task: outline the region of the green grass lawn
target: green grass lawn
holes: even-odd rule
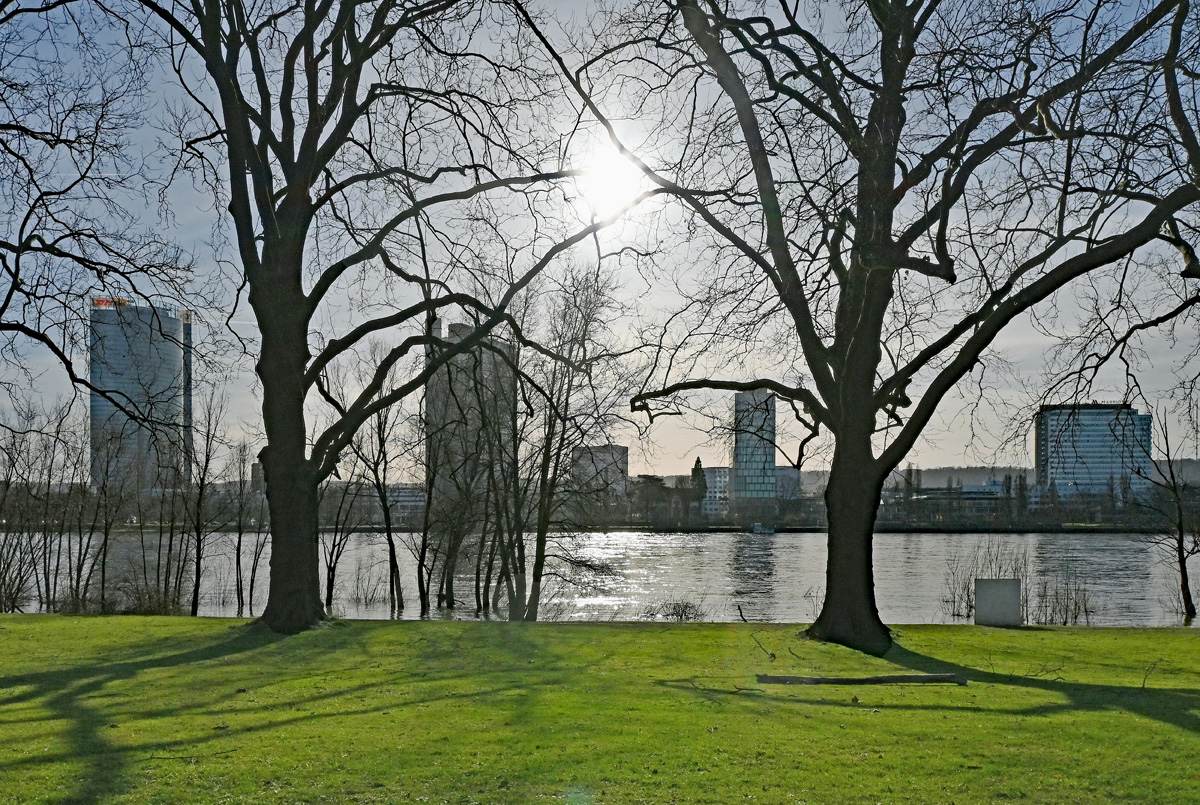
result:
[[[339,622],[287,638],[239,621],[178,618],[17,616],[0,618],[0,802],[532,802],[601,803],[746,802],[1200,802],[1200,631],[1109,629],[997,629],[927,626],[898,628],[898,646],[881,659],[801,639],[796,625],[522,624],[455,622]],[[969,678],[969,686],[929,685],[784,687],[757,685],[755,674],[859,675],[952,670]]]

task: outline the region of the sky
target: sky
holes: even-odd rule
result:
[[[975,398],[950,398],[908,460],[921,467],[1022,464],[1030,465],[1031,437],[1005,443],[1004,438],[1014,430],[1007,418],[1013,411],[980,409]],[[650,428],[645,439],[630,431],[617,435],[616,441],[630,444],[631,473],[686,474],[697,456],[708,466],[728,464],[728,449],[724,439],[709,437],[703,418],[661,417]],[[1009,328],[996,345],[1012,364],[1015,378],[1029,384],[1025,389],[1012,378],[1004,378],[984,396],[986,404],[1004,400],[1015,408],[1029,404],[1029,389],[1036,391],[1049,344],[1025,321]],[[216,212],[204,194],[180,182],[173,189],[168,227],[175,238],[196,257],[201,272],[218,270],[210,244]],[[602,214],[620,205],[640,182],[640,176],[612,150],[600,150],[588,166],[589,172],[580,182],[581,196]],[[250,360],[246,359],[226,387],[232,415],[249,433],[258,430],[258,404]],[[1178,349],[1161,340],[1150,341],[1140,379],[1154,400],[1158,391],[1171,387]],[[46,354],[30,353],[32,365],[42,367],[39,391],[49,396],[66,394],[65,378]],[[251,313],[244,299],[230,323],[241,335],[253,338],[254,327]],[[1118,372],[1102,383],[1097,395],[1104,399],[1120,396],[1123,384]],[[589,6],[582,0],[556,3],[556,9],[567,17],[578,16]],[[644,301],[655,305],[654,288],[633,287],[638,281],[629,277],[631,289]],[[711,405],[718,411],[731,408],[732,394],[710,396]],[[213,323],[224,324],[214,311],[207,316]],[[786,450],[794,450],[795,441],[783,443]]]

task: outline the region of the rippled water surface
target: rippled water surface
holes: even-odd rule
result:
[[[581,535],[576,548],[583,557],[608,563],[616,574],[586,587],[555,583],[545,614],[564,620],[636,619],[663,602],[686,601],[699,605],[707,621],[737,621],[740,613],[750,621],[810,622],[816,614],[824,585],[825,541],[824,534],[672,533],[625,532]],[[948,565],[990,544],[1026,553],[1034,583],[1069,573],[1086,587],[1093,625],[1138,626],[1180,624],[1172,592],[1176,583],[1171,567],[1162,563],[1157,551],[1137,535],[1083,534],[914,534],[877,534],[874,547],[877,600],[882,618],[889,623],[953,622],[945,604]],[[386,598],[363,604],[362,589],[384,590],[386,548],[380,535],[357,534],[339,566],[335,613],[348,618],[387,618]],[[232,562],[227,553],[216,556],[206,572],[202,615],[234,615]],[[417,617],[414,562],[407,551],[402,551],[402,574],[407,605],[403,617]],[[455,613],[459,618],[473,615],[473,582],[468,577],[459,582],[458,595],[470,600]],[[266,598],[266,556],[256,588],[256,610]],[[1193,577],[1200,576],[1200,563],[1195,563]]]

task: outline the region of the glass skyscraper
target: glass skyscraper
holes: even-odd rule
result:
[[[186,477],[192,425],[192,312],[138,304],[120,298],[95,298],[91,300],[90,322],[89,379],[94,388],[90,401],[91,456],[92,482],[94,486],[106,479],[135,483],[138,489],[176,485]]]
[[[733,417],[733,451],[730,475],[729,499],[731,503],[768,500],[773,503],[777,498],[775,462],[776,410],[775,396],[766,389],[735,393]]]
[[[1127,487],[1136,494],[1149,490],[1151,470],[1152,416],[1142,414],[1128,404],[1089,403],[1083,404],[1042,406],[1035,418],[1035,446],[1038,484],[1047,489],[1052,482],[1059,495],[1084,493],[1101,494]]]

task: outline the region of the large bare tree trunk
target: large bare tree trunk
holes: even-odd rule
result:
[[[296,275],[295,285],[267,291],[276,298],[266,306],[255,305],[257,293],[252,289],[249,299],[256,309],[263,337],[261,358],[256,366],[263,385],[263,415],[268,444],[261,454],[270,515],[271,545],[269,596],[261,619],[275,632],[297,633],[326,618],[320,597],[318,536],[318,479],[306,456],[306,430],[304,412],[304,368],[308,358],[306,320],[298,313],[306,304]],[[278,296],[289,292],[295,297],[291,304],[282,304]]]
[[[264,471],[271,494],[267,497],[271,519],[271,544],[269,596],[261,619],[274,631],[289,634],[307,629],[325,618],[325,611],[320,598],[319,559],[317,536],[317,485],[300,456],[291,456],[277,444],[263,451]]]
[[[828,519],[828,552],[825,599],[819,616],[809,630],[811,637],[841,644],[872,654],[881,655],[891,647],[890,632],[880,619],[875,599],[872,562],[872,539],[883,480],[872,459],[868,439],[859,438],[856,449],[842,441],[837,445],[825,494]]]

